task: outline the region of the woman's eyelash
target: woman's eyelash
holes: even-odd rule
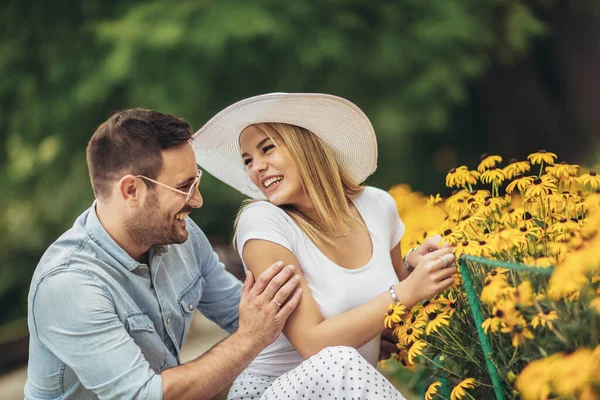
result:
[[[248,165],[251,161],[251,160],[249,157],[248,159],[244,159],[243,161],[244,165]]]
[[[263,147],[263,152],[265,152],[275,147],[273,144],[270,144]]]

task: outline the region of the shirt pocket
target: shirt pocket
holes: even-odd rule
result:
[[[181,343],[182,343],[187,335],[194,311],[197,307],[202,297],[205,281],[203,277],[199,275],[180,295],[178,299],[180,306],[182,315],[184,319],[184,328]]]
[[[160,336],[156,331],[154,324],[150,318],[145,314],[141,313],[135,313],[127,316],[127,329],[129,334],[141,350],[144,357],[149,363],[151,369],[158,373],[167,366],[166,348]]]

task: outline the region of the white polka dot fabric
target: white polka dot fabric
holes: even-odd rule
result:
[[[306,360],[296,368],[279,377],[258,375],[245,372],[240,375],[233,384],[228,395],[228,400],[252,400],[256,399],[267,400],[313,399],[356,400],[374,399],[381,400],[406,400],[400,392],[353,348],[344,346],[327,347],[314,356]]]

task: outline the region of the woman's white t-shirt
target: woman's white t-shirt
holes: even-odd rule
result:
[[[262,239],[281,245],[292,252],[297,258],[309,288],[325,319],[338,315],[355,308],[387,291],[388,287],[398,281],[390,256],[390,250],[398,244],[404,233],[405,227],[398,215],[395,203],[390,194],[385,191],[372,187],[366,187],[361,193],[352,198],[353,202],[368,228],[372,242],[373,252],[371,259],[366,265],[356,269],[346,269],[330,261],[284,211],[278,207],[266,201],[253,202],[243,210],[237,225],[237,247],[241,257],[245,242],[252,239]],[[264,349],[248,367],[247,372],[263,375],[279,376],[298,366],[304,359],[282,333],[276,341]],[[371,364],[376,365],[380,346],[380,335],[357,349]]]

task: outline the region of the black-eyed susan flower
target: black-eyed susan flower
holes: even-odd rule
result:
[[[430,300],[426,300],[422,303],[423,307],[423,312],[427,315],[440,309],[441,305],[437,299],[432,299]]]
[[[477,171],[472,170],[468,171],[468,176],[465,177],[465,183],[468,185],[476,185],[478,182],[481,175],[478,171]]]
[[[422,354],[423,353],[423,349],[427,346],[426,342],[422,340],[418,340],[414,342],[413,342],[408,349],[408,362],[412,364],[414,364],[414,360],[417,356]]]
[[[515,289],[511,293],[513,302],[522,307],[529,307],[533,305],[533,300],[534,294],[532,286],[530,280],[525,280]]]
[[[506,192],[510,194],[511,193],[517,188],[519,191],[523,191],[527,188],[532,185],[535,178],[536,177],[530,176],[523,176],[522,174],[518,174],[515,178],[506,188]]]
[[[551,385],[559,398],[564,398],[573,397],[583,388],[597,382],[598,374],[598,365],[590,348],[580,348],[572,352],[564,353],[561,359],[553,364],[556,369]]]
[[[507,251],[507,252],[516,247],[519,247],[527,243],[527,240],[524,234],[517,229],[511,228],[501,228],[497,233],[489,235],[488,242],[493,252],[500,252]]]
[[[427,201],[427,205],[431,207],[435,206],[441,203],[442,203],[443,199],[441,197],[439,193],[434,196],[432,194]]]
[[[596,189],[600,187],[600,177],[596,172],[592,170],[587,173],[580,176],[578,178],[579,183],[584,186],[588,186],[589,185],[592,189]]]
[[[555,355],[534,361],[525,366],[525,367],[518,376],[515,385],[523,400],[533,400],[546,399],[550,398],[551,389],[550,382],[554,369],[554,363],[556,359]]]
[[[577,231],[580,227],[576,219],[575,220],[569,219],[562,217],[557,222],[549,227],[550,234],[556,235],[556,239],[559,240],[570,238],[570,236],[561,236],[573,231]]]
[[[549,194],[557,190],[556,179],[548,175],[544,175],[541,177],[535,177],[531,185],[525,189],[524,197],[526,201],[531,202],[537,201],[541,196]]]
[[[441,306],[440,312],[447,314],[451,317],[452,317],[458,306],[458,301],[454,293],[450,292],[449,292],[447,296],[448,297],[446,297],[442,295],[438,299]]]
[[[501,280],[505,282],[507,281],[507,277],[506,275],[509,270],[510,269],[499,267],[497,267],[488,272],[486,276],[485,281],[487,283],[493,280],[497,279]]]
[[[502,320],[494,315],[490,315],[482,324],[482,328],[483,328],[485,333],[487,334],[491,332],[494,333],[499,332]]]
[[[488,169],[495,167],[498,163],[502,162],[502,158],[500,156],[496,155],[491,155],[491,156],[486,153],[485,153],[481,155],[481,161],[477,168],[478,172],[482,173]]]
[[[403,346],[399,344],[397,346],[399,350],[398,352],[394,354],[394,356],[395,360],[401,364],[403,368],[410,370],[414,372],[416,370],[416,366],[408,361],[408,350]]]
[[[559,180],[568,178],[574,176],[576,176],[580,167],[579,165],[570,165],[563,161],[560,163],[548,166],[545,169],[546,172],[554,177]]]
[[[431,383],[428,387],[425,394],[425,400],[433,400],[433,395],[438,393],[438,388],[442,385],[440,381],[436,381],[436,382]]]
[[[505,180],[505,177],[501,169],[497,169],[495,166],[491,167],[481,174],[481,181],[484,183],[499,185]]]
[[[519,174],[523,175],[530,170],[531,166],[529,161],[519,161],[515,159],[511,159],[506,167],[502,170],[506,178],[507,179],[511,179]]]
[[[466,184],[466,180],[470,177],[469,171],[467,167],[463,165],[456,168],[452,168],[448,173],[446,177],[446,187],[464,187]]]
[[[399,341],[404,345],[408,346],[411,343],[417,341],[422,335],[424,331],[423,329],[417,327],[411,326],[409,326],[404,332],[404,333],[398,336]]]
[[[428,314],[428,322],[425,331],[426,335],[430,335],[432,331],[437,333],[440,326],[444,325],[449,326],[449,315],[444,313],[437,312],[433,312]]]
[[[555,311],[551,310],[544,306],[542,306],[542,311],[534,316],[531,322],[531,326],[535,329],[539,326],[545,327],[552,328],[553,325],[551,321],[555,320],[559,317]]]
[[[506,296],[510,287],[505,280],[497,279],[486,281],[482,290],[481,295],[481,300],[485,303],[489,305],[495,304],[498,300]]]
[[[544,163],[548,165],[550,165],[554,164],[554,161],[557,157],[557,155],[551,152],[549,152],[545,150],[539,150],[538,152],[530,154],[527,158],[533,164],[540,164]]]
[[[454,251],[456,259],[459,259],[463,254],[470,255],[476,255],[479,251],[478,246],[478,242],[474,240],[463,240],[458,242]]]
[[[395,304],[390,304],[388,307],[388,311],[385,316],[384,325],[386,328],[391,329],[395,323],[399,322],[404,314],[406,314],[406,307],[401,303],[399,302]]]
[[[464,398],[467,394],[466,390],[473,389],[475,386],[476,382],[474,378],[466,378],[458,383],[453,389],[451,393],[451,400],[460,400]]]
[[[525,320],[521,317],[519,317],[518,320],[514,321],[510,324],[504,326],[501,330],[502,333],[507,333],[512,335],[512,343],[513,347],[518,348],[520,345],[525,343],[527,339],[533,339],[534,337],[533,333],[529,329]]]

